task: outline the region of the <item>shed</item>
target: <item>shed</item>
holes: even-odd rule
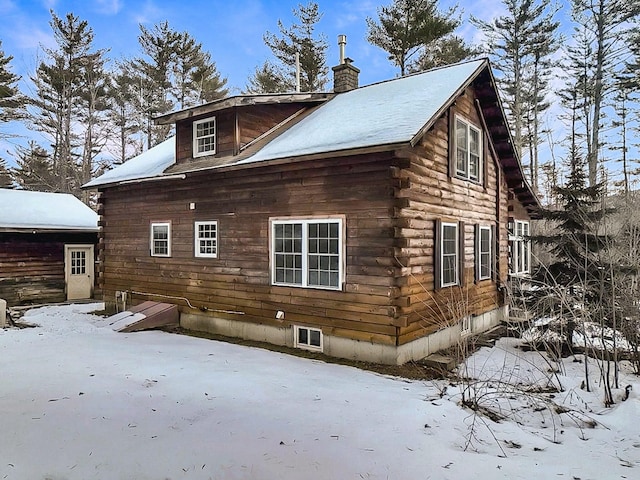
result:
[[[0,297],[6,300],[9,306],[90,298],[94,295],[95,276],[94,256],[98,235],[98,215],[89,207],[72,195],[66,194],[7,189],[0,189]]]

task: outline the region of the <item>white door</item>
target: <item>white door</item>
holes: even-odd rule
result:
[[[91,298],[93,293],[94,277],[94,245],[65,245],[65,276],[67,295],[67,300]]]

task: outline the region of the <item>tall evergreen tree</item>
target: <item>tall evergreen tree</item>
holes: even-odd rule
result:
[[[394,0],[392,4],[378,8],[378,19],[366,18],[368,28],[367,39],[370,43],[384,49],[389,55],[389,60],[400,68],[400,73],[403,77],[407,72],[411,58],[423,51],[425,47],[450,34],[457,28],[460,22],[454,17],[456,9],[452,8],[443,13],[437,10],[437,0]]]
[[[587,161],[590,185],[596,185],[598,169],[601,161],[602,131],[604,108],[613,91],[616,75],[624,68],[624,60],[628,53],[629,38],[632,31],[633,24],[637,22],[640,15],[640,0],[572,0],[572,17],[577,26],[575,32],[581,39],[582,50],[578,52],[574,46],[570,68],[585,76],[589,88],[584,89],[584,102],[592,107],[586,112],[590,116],[585,120],[587,149]]]
[[[108,90],[108,114],[109,121],[112,126],[110,141],[108,147],[113,155],[114,163],[121,164],[132,157],[142,153],[143,149],[141,144],[136,139],[135,135],[141,131],[136,110],[136,97],[135,78],[130,74],[126,65],[120,64],[117,70],[109,77]]]
[[[296,54],[298,54],[300,69],[300,90],[306,92],[321,91],[326,87],[328,69],[326,65],[326,51],[328,47],[326,37],[322,34],[316,35],[315,30],[323,15],[320,11],[317,3],[311,1],[306,5],[299,4],[293,11],[294,16],[298,19],[299,23],[295,23],[287,29],[280,19],[278,22],[279,35],[267,31],[263,37],[265,43],[282,65],[282,69],[269,68],[265,63],[261,69],[257,69],[254,75],[254,81],[260,82],[255,87],[261,86],[279,88],[286,86],[286,90],[294,90],[296,83]],[[282,72],[284,77],[277,76]],[[273,77],[267,78],[272,73]]]
[[[131,84],[136,88],[135,97],[138,103],[137,110],[141,118],[141,129],[146,138],[146,148],[152,147],[165,140],[171,133],[170,127],[165,125],[154,125],[153,118],[177,108],[183,108],[226,96],[228,92],[225,88],[226,80],[220,76],[209,53],[203,51],[201,43],[196,42],[187,32],[177,32],[165,21],[148,30],[144,25],[139,26],[141,32],[138,38],[142,52],[142,56],[137,57],[128,62],[129,75],[135,80]]]
[[[79,132],[76,128],[76,122],[80,121],[79,112],[82,108],[79,104],[83,102],[83,89],[86,85],[87,68],[92,70],[91,64],[102,58],[103,52],[91,52],[94,35],[87,22],[70,13],[61,19],[51,10],[52,19],[50,23],[58,48],[45,50],[49,61],[40,63],[32,80],[36,86],[37,96],[31,100],[36,109],[34,120],[35,126],[51,138],[53,151],[51,157],[53,172],[58,180],[57,191],[78,193],[82,174],[78,175],[78,164],[82,164],[84,141],[84,132]]]
[[[24,115],[24,107],[26,99],[20,92],[17,85],[20,78],[11,71],[10,67],[10,63],[13,59],[12,55],[7,57],[2,49],[2,43],[0,40],[0,127],[3,127],[5,123],[12,121],[21,119]],[[0,128],[0,138],[10,136]]]
[[[513,130],[514,146],[521,159],[526,151],[529,156],[529,176],[534,190],[538,191],[538,146],[541,141],[541,117],[551,104],[546,100],[552,68],[552,56],[559,47],[557,36],[558,22],[553,20],[554,11],[550,5],[550,0],[503,0],[507,13],[488,22],[475,18],[471,19],[487,36],[486,48],[501,75],[498,79],[504,97],[505,105]]]

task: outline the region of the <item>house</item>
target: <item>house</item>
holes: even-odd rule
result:
[[[94,251],[98,236],[98,216],[92,209],[70,194],[51,193],[6,189],[0,189],[0,298],[6,300],[9,306],[24,304],[58,302],[67,300],[91,298],[94,292]]]
[[[85,185],[100,192],[100,283],[109,306],[122,296],[135,304],[148,299],[179,304],[181,324],[187,328],[323,352],[329,355],[392,364],[418,359],[456,343],[462,336],[488,329],[506,317],[505,283],[510,273],[525,275],[529,267],[528,224],[538,205],[515,154],[488,60],[481,59],[358,88],[358,70],[346,59],[334,69],[334,92],[236,96],[161,116],[156,121],[161,124],[175,124],[176,136]]]

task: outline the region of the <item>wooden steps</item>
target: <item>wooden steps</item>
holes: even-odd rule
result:
[[[138,305],[131,307],[127,310],[109,317],[105,321],[106,325],[118,332],[133,332],[157,328],[162,326],[177,325],[179,322],[179,313],[176,305],[151,301],[146,301]]]

